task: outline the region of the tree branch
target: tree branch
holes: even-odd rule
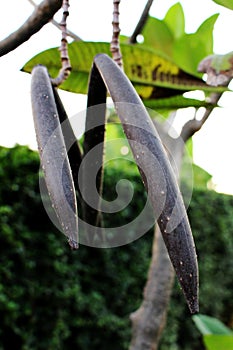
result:
[[[223,93],[213,93],[210,98],[211,101],[210,101],[213,105],[213,106],[206,109],[203,116],[201,120],[193,119],[185,123],[181,131],[181,135],[180,135],[184,142],[185,143],[198,131],[199,131],[207,120],[218,102],[221,97]]]
[[[73,32],[68,29],[66,29],[67,36],[68,36],[75,40],[76,41],[82,41],[82,39],[77,35]],[[61,25],[55,20],[53,19],[52,18],[50,22],[56,27],[60,30],[61,30]],[[28,0],[28,1],[32,6],[37,7],[37,4],[32,0]]]
[[[228,86],[232,78],[232,74],[227,69],[223,68],[220,73],[216,71],[215,67],[211,65],[213,60],[213,56],[208,56],[201,61],[198,66],[198,72],[207,73],[207,84],[214,86]],[[190,120],[184,125],[181,132],[181,136],[185,142],[191,137],[198,131],[200,130],[209,117],[211,113],[217,104],[223,93],[212,93],[210,97],[210,102],[212,106],[206,109],[204,114],[201,120],[195,120],[197,119]],[[217,56],[219,61],[218,55],[214,55]],[[229,61],[230,63],[230,58]]]
[[[157,350],[159,341],[166,322],[167,307],[170,299],[175,274],[170,261],[158,226],[156,225],[150,266],[148,276],[143,295],[143,301],[139,309],[130,315],[130,317],[132,324],[132,338],[129,350]]]
[[[62,0],[45,0],[40,4],[39,4],[32,14],[22,26],[18,30],[11,34],[0,42],[0,57],[3,56],[12,51],[19,46],[29,39],[32,35],[36,33],[46,24],[51,20],[56,12],[61,8],[62,4]]]
[[[134,44],[137,42],[136,38],[141,32],[146,22],[149,15],[149,11],[153,2],[153,0],[148,0],[146,5],[141,16],[139,21],[134,31],[129,40],[129,43]]]

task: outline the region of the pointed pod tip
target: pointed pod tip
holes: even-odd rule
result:
[[[72,239],[68,239],[68,242],[71,248],[71,250],[75,250],[79,249],[79,245],[78,242]]]
[[[196,297],[195,300],[190,301],[192,302],[188,301],[187,301],[189,309],[191,314],[194,315],[199,313],[199,305],[198,300]]]

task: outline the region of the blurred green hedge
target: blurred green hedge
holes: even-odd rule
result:
[[[38,184],[39,161],[37,153],[22,146],[16,146],[12,149],[0,148],[0,313],[0,350],[28,350],[35,349],[64,350],[68,349],[91,350],[124,350],[128,348],[131,334],[129,316],[140,304],[150,259],[153,231],[149,232],[140,239],[126,246],[112,249],[97,249],[81,246],[79,251],[71,252],[65,238],[50,222],[41,203]],[[220,318],[227,324],[231,323],[233,314],[232,296],[233,217],[232,213],[233,197],[210,192],[194,190],[192,200],[188,211],[197,247],[200,267],[200,294],[201,312]],[[190,350],[201,349],[200,337],[192,322],[180,290],[175,284],[168,316],[167,326],[160,346],[160,350]],[[115,184],[121,178],[128,178],[134,186],[134,201],[118,215],[106,216],[105,221],[113,226],[126,223],[139,213],[146,199],[142,184],[138,176],[133,171],[128,177],[123,168],[108,167],[106,171],[105,199],[112,199],[116,197]]]

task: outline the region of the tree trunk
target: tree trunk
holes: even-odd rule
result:
[[[156,226],[152,252],[152,259],[149,271],[146,285],[144,290],[143,301],[139,309],[135,312],[131,314],[130,318],[132,322],[132,328],[133,332],[132,337],[132,341],[130,346],[130,350],[154,350],[158,349],[158,343],[166,322],[166,315],[172,289],[174,278],[174,272],[164,243],[158,226]]]
[[[159,341],[166,323],[166,317],[174,280],[174,270],[172,266],[158,226],[156,224],[152,253],[152,258],[148,274],[148,278],[144,290],[142,303],[138,310],[131,314],[130,318],[132,322],[132,338],[129,350],[157,350],[159,345]],[[178,178],[184,150],[184,143],[181,137],[177,139],[172,139],[161,125],[156,123],[156,127],[165,146],[170,160],[177,177]]]

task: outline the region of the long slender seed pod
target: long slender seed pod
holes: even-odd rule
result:
[[[64,107],[57,90],[56,87],[53,87],[53,91],[56,105],[61,126],[67,153],[70,165],[72,171],[73,179],[76,191],[80,192],[78,181],[78,174],[80,165],[82,161],[82,152],[78,141],[75,135]]]
[[[188,220],[180,191],[172,168],[159,136],[145,108],[129,80],[119,67],[106,54],[100,54],[95,57],[94,62],[114,102],[116,110],[121,120],[126,135],[129,141],[135,160],[137,164],[146,188],[167,249],[191,313],[198,313],[198,268],[195,247],[190,226]]]
[[[71,248],[78,249],[78,233],[77,206],[73,181],[70,166],[66,152],[66,148],[59,119],[56,105],[49,75],[46,68],[42,66],[35,66],[32,72],[31,93],[33,115],[36,134],[41,163],[44,174],[45,180],[51,201],[60,223],[63,231],[68,238]]]
[[[89,157],[89,161],[83,163],[82,180],[83,205],[84,219],[87,223],[95,227],[101,226],[101,222],[102,220],[100,210],[100,199],[102,194],[103,176],[104,139],[105,139],[106,108],[106,99],[107,93],[105,85],[101,78],[100,74],[95,65],[93,65],[90,76],[87,106],[86,121],[83,147],[84,151],[83,158],[90,152],[94,150],[93,157]],[[93,193],[91,184],[95,178],[95,187],[97,191]]]

